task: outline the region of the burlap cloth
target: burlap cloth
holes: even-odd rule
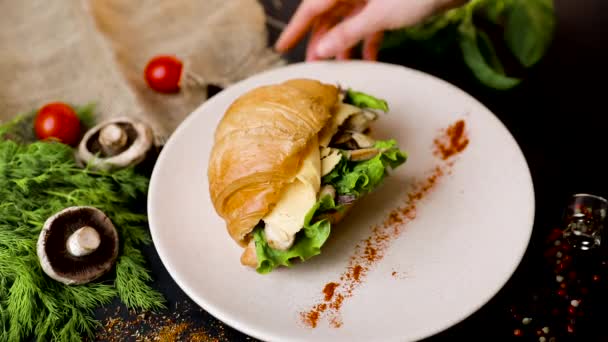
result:
[[[0,105],[0,123],[17,114],[30,111],[52,101],[62,101],[75,104],[97,103],[96,115],[101,119],[124,115],[144,118],[154,129],[158,143],[162,143],[185,117],[207,98],[206,84],[225,86],[256,73],[285,63],[268,46],[264,10],[256,0],[39,0],[0,0]],[[148,60],[156,54],[174,54],[184,61],[185,85],[180,93],[170,95],[157,93],[150,89],[145,82],[143,71]]]

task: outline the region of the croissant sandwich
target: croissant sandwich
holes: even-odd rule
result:
[[[258,87],[242,95],[231,104],[216,128],[209,164],[208,173],[210,195],[216,212],[225,220],[228,233],[237,244],[244,248],[240,263],[253,267],[260,273],[268,273],[280,266],[291,266],[294,260],[304,261],[321,253],[322,247],[330,235],[331,227],[341,220],[355,201],[378,187],[390,170],[406,162],[407,154],[400,150],[394,140],[374,140],[369,133],[370,124],[378,118],[378,111],[389,111],[386,101],[352,90],[342,90],[336,86],[309,79],[293,79],[282,83]]]

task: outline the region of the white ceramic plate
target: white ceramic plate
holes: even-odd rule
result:
[[[399,66],[355,61],[349,62],[322,62],[291,65],[260,74],[236,84],[213,97],[191,114],[173,134],[159,157],[151,181],[148,206],[151,231],[154,243],[165,266],[182,289],[205,310],[234,328],[259,339],[270,341],[367,341],[418,340],[439,332],[457,323],[476,311],[501,289],[519,264],[529,242],[534,216],[534,196],[532,182],[526,162],[515,140],[497,118],[479,102],[455,87],[429,75]],[[209,198],[206,170],[215,126],[230,103],[246,91],[255,87],[298,77],[313,78],[370,93],[387,99],[391,110],[374,124],[374,136],[397,139],[401,148],[408,152],[409,160],[374,193],[363,199],[354,212],[333,231],[327,249],[319,256],[297,266],[262,275],[240,265],[239,258],[242,250],[229,237]],[[323,285],[338,278],[345,268],[356,244],[370,234],[371,227],[384,219],[389,211],[402,203],[413,181],[424,179],[439,162],[433,154],[433,140],[440,130],[464,117],[471,144],[455,161],[451,171],[417,206],[417,216],[391,245],[383,259],[368,273],[364,283],[355,290],[353,297],[345,301],[341,310],[343,325],[334,329],[323,317],[314,330],[302,324],[299,314],[321,299]]]

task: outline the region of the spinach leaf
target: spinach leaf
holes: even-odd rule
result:
[[[504,39],[500,43],[506,43],[509,50],[524,68],[529,68],[538,63],[545,54],[552,40],[555,28],[555,21],[553,0],[471,0],[465,5],[434,16],[422,23],[413,27],[387,32],[382,46],[382,50],[406,46],[413,54],[430,53],[432,58],[441,56],[447,60],[453,51],[462,56],[464,62],[481,83],[492,88],[502,90],[510,89],[520,83],[521,79],[508,76],[499,57],[495,52],[493,43],[486,34],[476,26],[473,17],[480,19],[503,30]]]
[[[406,28],[388,31],[385,34],[381,49],[389,49],[398,47],[407,42],[421,42],[428,41],[432,43],[432,45],[437,45],[442,32],[446,30],[450,30],[454,25],[458,25],[464,17],[466,12],[465,7],[450,10],[442,14],[436,15],[415,26]],[[434,49],[438,50],[442,49]]]
[[[496,52],[493,44],[489,36],[483,31],[477,31],[478,37],[478,42],[480,50],[485,60],[487,60],[490,66],[496,71],[505,76],[505,71],[501,61]]]
[[[472,13],[459,25],[460,39],[460,46],[463,56],[465,62],[474,75],[484,84],[490,87],[501,90],[509,89],[519,84],[521,80],[519,79],[503,75],[500,71],[493,69],[484,58],[478,44],[478,33],[472,21]]]
[[[513,3],[508,15],[505,31],[505,39],[509,48],[523,66],[530,67],[538,63],[545,53],[552,41],[553,34],[555,29],[555,21],[553,0],[516,0]]]
[[[503,22],[509,9],[513,4],[513,2],[519,0],[491,0],[487,1],[483,1],[479,6],[480,10],[487,19],[492,23],[501,25]]]

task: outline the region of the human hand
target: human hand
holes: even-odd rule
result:
[[[469,0],[303,0],[299,7],[275,45],[277,51],[284,52],[296,45],[310,29],[312,31],[306,53],[306,61],[336,57],[336,59],[350,59],[354,46],[363,40],[362,57],[367,60],[376,60],[383,35],[383,31],[413,26],[421,22],[425,19],[441,11],[460,6]]]

